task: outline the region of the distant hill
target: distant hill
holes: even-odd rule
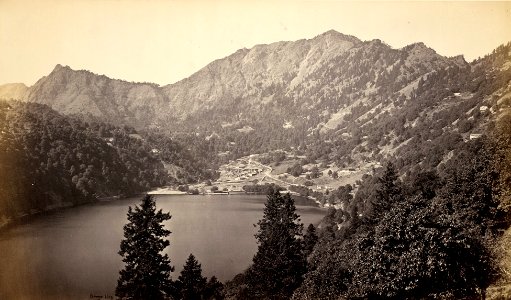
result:
[[[0,85],[0,99],[9,99],[20,100],[24,98],[28,90],[28,88],[25,84],[21,83],[13,83],[11,84],[6,84]]]
[[[113,79],[87,71],[78,71],[59,65],[48,75],[42,78],[24,93],[23,100],[46,104],[64,114],[90,114],[112,122],[128,124],[136,127],[149,125],[170,126],[164,122],[170,119],[182,121],[188,118],[193,119],[208,113],[215,113],[215,122],[235,120],[244,123],[253,121],[248,117],[250,109],[264,109],[270,106],[298,105],[308,109],[329,108],[328,112],[315,112],[335,119],[337,110],[360,99],[355,93],[371,95],[380,93],[379,89],[390,71],[397,74],[399,87],[404,88],[422,75],[437,69],[453,66],[465,66],[466,62],[459,58],[446,58],[439,55],[433,50],[420,43],[396,50],[378,40],[363,42],[356,38],[333,31],[329,31],[312,39],[292,42],[279,42],[267,45],[258,45],[250,49],[242,49],[227,57],[213,62],[186,79],[163,87],[149,83],[134,83]]]
[[[130,132],[120,128],[104,127],[102,136],[91,125],[78,120],[64,116],[44,105],[15,101],[0,101],[0,176],[3,180],[0,184],[0,227],[14,218],[56,208],[94,201],[99,197],[126,195],[142,192],[151,188],[165,184],[169,179],[160,160],[141,142],[130,137]]]
[[[28,91],[23,99],[30,102],[45,104],[64,114],[79,114],[97,117],[115,124],[131,125],[139,128],[150,123],[155,114],[155,109],[165,104],[166,99],[162,94],[160,89],[156,84],[146,83],[132,83],[124,81],[111,79],[105,76],[100,76],[87,71],[75,71],[68,67],[57,65],[51,73],[37,81]]]

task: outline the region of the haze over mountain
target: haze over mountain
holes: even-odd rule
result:
[[[0,99],[23,99],[28,90],[28,88],[25,84],[21,83],[12,83],[10,84],[6,84],[0,85]]]

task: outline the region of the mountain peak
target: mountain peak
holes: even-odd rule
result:
[[[456,63],[460,66],[463,66],[468,64],[463,55],[456,55],[458,56],[454,56],[450,58],[450,59]]]
[[[433,50],[433,49],[429,47],[422,42],[415,42],[417,43],[413,43],[402,48],[402,50],[409,51],[431,51],[435,53],[437,52]]]
[[[335,30],[331,29],[332,30],[329,30],[319,35],[319,36],[334,35],[343,35],[343,34]]]
[[[53,72],[63,70],[71,70],[71,68],[70,67],[66,65],[67,66],[60,65],[62,64],[58,64],[54,67]]]
[[[353,43],[357,43],[362,42],[357,38],[355,37],[350,35],[346,35],[335,30],[331,29],[313,38],[315,41],[316,39],[341,40],[348,41]]]

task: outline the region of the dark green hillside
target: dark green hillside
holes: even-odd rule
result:
[[[0,176],[2,180],[0,187],[0,219],[2,224],[9,219],[53,208],[93,201],[99,197],[119,195],[128,195],[141,192],[168,182],[168,177],[160,160],[151,153],[141,140],[129,136],[130,132],[125,128],[110,128],[108,137],[98,135],[91,124],[63,116],[44,105],[32,103],[10,102],[0,102]]]
[[[126,125],[119,127],[88,116],[74,115],[77,119],[85,120],[91,133],[100,137],[116,148],[127,150],[136,157],[139,153],[143,155],[151,152],[151,156],[163,162],[170,177],[169,184],[187,184],[194,183],[206,180],[212,180],[217,178],[218,158],[214,146],[211,142],[200,140],[195,135],[176,135],[172,137],[170,133],[161,133],[156,130],[137,130],[132,127]]]
[[[509,159],[509,144],[503,145],[498,141],[479,140],[468,143],[448,162],[441,175],[434,172],[416,174],[399,180],[392,164],[388,164],[383,171],[372,177],[366,177],[355,197],[344,210],[329,212],[323,223],[319,241],[309,259],[308,271],[301,287],[296,290],[294,299],[473,299],[483,297],[489,285],[495,282],[503,274],[499,264],[500,254],[496,249],[503,230],[509,227],[509,197],[501,188],[508,178],[509,170],[499,167],[502,162]]]

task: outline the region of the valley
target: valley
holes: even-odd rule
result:
[[[61,207],[75,206],[93,220],[104,205],[115,218],[116,237],[104,235],[110,260],[121,230],[119,207],[135,203],[135,194],[154,193],[164,207],[177,207],[177,218],[191,218],[195,230],[205,227],[218,237],[228,231],[247,243],[244,249],[254,250],[253,231],[247,231],[244,216],[249,216],[251,229],[259,213],[272,210],[275,220],[292,219],[290,224],[269,227],[263,217],[257,238],[281,248],[283,239],[297,253],[295,259],[304,267],[281,299],[342,298],[483,298],[490,285],[509,285],[511,279],[499,270],[502,250],[496,250],[509,226],[511,204],[511,42],[500,46],[485,56],[468,63],[462,56],[446,57],[420,42],[395,49],[379,39],[366,41],[331,30],[311,38],[257,45],[249,49],[244,48],[214,61],[187,78],[168,85],[114,79],[85,70],[75,70],[59,64],[33,85],[4,84],[0,90],[0,226],[27,216],[40,214]],[[225,283],[225,298],[242,300],[247,291],[259,293],[257,274],[245,258],[235,271],[216,265]],[[298,223],[293,200],[284,195],[288,193],[315,201],[322,208],[299,208],[315,225],[306,230]],[[191,240],[202,251],[210,250],[209,245],[187,233],[189,223],[181,219],[178,228],[186,234],[176,234],[184,243]],[[288,239],[276,238],[264,228],[278,228],[278,235],[293,232]],[[224,215],[243,224],[238,229],[222,223]],[[263,194],[275,201],[275,207],[263,207]],[[193,249],[181,249],[180,261]],[[312,240],[305,250],[305,231]],[[83,225],[83,215],[74,220]],[[214,247],[225,248],[226,244],[216,243]],[[214,264],[214,254],[206,260]],[[275,251],[264,252],[269,258]],[[257,257],[264,264],[265,255]]]
[[[379,40],[365,41],[332,30],[310,39],[291,42],[279,42],[240,50],[224,58],[215,61],[193,75],[174,84],[163,86],[147,83],[133,83],[59,65],[30,88],[18,83],[0,86],[0,96],[7,100],[43,104],[63,115],[94,126],[99,137],[110,147],[117,148],[139,143],[152,159],[159,160],[167,174],[160,180],[161,186],[168,185],[171,190],[190,190],[201,192],[241,192],[246,185],[276,184],[287,190],[294,186],[313,198],[349,185],[354,195],[364,176],[370,176],[386,161],[393,161],[403,177],[419,170],[440,169],[456,150],[472,139],[487,135],[492,129],[492,119],[510,110],[511,70],[509,63],[510,44],[501,46],[487,56],[470,63],[459,57],[443,57],[422,43],[417,43],[395,50]],[[125,145],[113,145],[115,127],[127,129],[127,137],[120,140]],[[325,205],[339,205],[333,202],[318,201]],[[111,192],[102,196],[119,195]],[[150,189],[155,187],[144,183]]]

